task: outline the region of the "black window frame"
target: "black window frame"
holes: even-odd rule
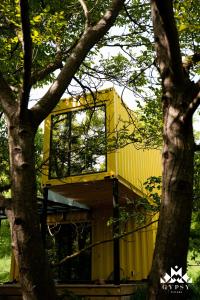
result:
[[[104,114],[105,118],[104,118],[105,138],[105,149],[107,149],[107,121],[106,123],[107,117],[107,105],[105,104],[101,104],[99,105],[92,106],[85,108],[79,108],[58,113],[55,113],[51,115],[50,135],[50,140],[49,159],[49,164],[48,175],[48,179],[52,180],[53,179],[61,179],[71,177],[80,176],[89,175],[107,172],[107,151],[105,151],[105,161],[105,169],[101,171],[92,172],[88,172],[76,174],[70,174],[70,171],[68,171],[66,176],[51,176],[52,165],[51,162],[52,149],[53,139],[53,125],[52,127],[54,117],[60,115],[64,115],[66,114],[70,116],[70,127],[69,125],[70,134],[71,136],[71,132],[72,128],[71,125],[72,117],[71,119],[72,113],[77,112],[85,111],[91,109],[95,109],[100,107],[104,107]],[[70,166],[70,158],[69,156],[67,161]],[[67,169],[70,170],[70,169],[71,168]]]

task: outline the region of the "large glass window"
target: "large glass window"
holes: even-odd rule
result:
[[[106,159],[105,142],[106,138],[105,121],[105,105],[98,106],[81,110],[77,110],[55,115],[52,116],[51,125],[51,140],[50,161],[49,178],[63,178],[69,176],[99,172],[106,171]]]
[[[49,260],[52,264],[58,263],[64,258],[74,253],[78,252],[87,247],[91,244],[92,233],[91,222],[81,222],[83,223],[65,224],[61,224],[49,226],[48,227],[50,235],[47,235],[47,245],[48,247],[47,252]],[[91,257],[92,253],[91,248],[85,251],[76,257],[73,258],[52,269],[54,278],[60,282],[77,281],[83,282],[91,280]]]

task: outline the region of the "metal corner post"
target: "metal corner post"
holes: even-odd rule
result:
[[[114,278],[114,283],[115,285],[119,285],[120,283],[120,242],[119,237],[118,237],[120,233],[119,222],[119,193],[118,188],[119,190],[118,184],[118,180],[119,179],[115,178],[113,180],[113,220],[114,218],[113,227],[113,235],[114,239],[113,244],[113,258],[114,272],[113,270]]]
[[[48,189],[49,188],[45,187],[43,189],[43,205],[41,215],[41,232],[43,244],[44,248],[46,248],[46,238],[47,222],[47,210],[48,194]]]

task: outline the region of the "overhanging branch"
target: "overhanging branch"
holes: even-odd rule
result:
[[[12,91],[7,83],[4,78],[1,72],[0,73],[0,100],[2,108],[6,115],[11,116],[13,112],[13,107],[17,105],[16,104]]]
[[[96,97],[93,91],[88,84],[88,86],[85,86],[75,75],[73,78],[80,86],[84,92],[87,90],[88,90],[92,97],[94,101],[94,105],[96,101]]]
[[[21,21],[22,25],[23,41],[24,63],[23,84],[20,99],[20,112],[22,113],[28,106],[29,97],[31,86],[31,76],[32,56],[32,43],[30,25],[29,12],[29,8],[28,1],[26,0],[20,0]]]
[[[173,6],[173,0],[151,0],[151,6],[153,22],[155,40],[157,55],[157,59],[161,73],[162,78],[164,83],[164,79],[169,75],[173,81],[177,83],[184,83],[184,74],[182,65],[182,61],[179,42],[178,33],[174,17]]]
[[[35,122],[39,125],[49,114],[59,101],[61,97],[67,88],[71,81],[73,77],[79,68],[81,64],[92,47],[104,36],[114,23],[119,13],[123,6],[124,0],[113,0],[109,9],[105,13],[103,17],[93,26],[88,27],[84,32],[78,41],[76,45],[67,59],[65,64],[55,81],[47,92],[37,104],[31,109],[35,118]]]
[[[62,60],[63,59],[57,59],[53,62],[48,64],[44,69],[36,71],[32,74],[31,83],[31,85],[33,85],[40,81],[44,79],[50,74],[58,69],[63,67]]]
[[[148,227],[158,222],[158,220],[155,220],[141,227],[135,229],[131,231],[127,232],[124,233],[119,235],[115,238],[111,238],[106,240],[98,241],[94,243],[91,244],[83,249],[80,250],[72,254],[65,257],[59,262],[51,266],[55,267],[62,264],[67,261],[73,258],[78,256],[84,252],[93,248],[99,245],[107,243],[112,242],[117,238],[118,239],[122,238],[139,231]]]
[[[182,121],[186,121],[186,119],[191,118],[196,110],[200,104],[200,81],[196,83],[197,84],[191,82],[191,90],[194,95],[194,96],[192,100],[188,106],[188,107],[185,113],[182,118]]]
[[[83,0],[78,0],[81,5],[85,16],[86,22],[86,27],[85,25],[86,29],[90,24],[90,14],[87,6],[85,1]]]
[[[33,85],[40,81],[44,80],[49,74],[59,69],[63,68],[63,61],[65,61],[77,44],[78,40],[77,38],[72,45],[65,51],[59,51],[59,53],[56,53],[55,58],[55,60],[47,65],[47,66],[40,70],[37,70],[32,73],[31,80],[31,85]]]

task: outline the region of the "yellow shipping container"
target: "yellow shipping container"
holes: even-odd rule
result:
[[[49,198],[55,202],[65,204],[71,208],[65,213],[52,213],[48,215],[48,224],[83,224],[87,222],[91,224],[91,236],[90,243],[95,244],[91,249],[91,272],[90,279],[94,282],[107,282],[117,280],[117,272],[119,273],[121,282],[146,279],[151,266],[156,230],[156,223],[120,238],[120,243],[113,242],[113,235],[120,232],[122,226],[125,233],[136,230],[137,225],[133,217],[123,225],[117,223],[120,229],[114,225],[108,226],[108,222],[113,215],[119,214],[119,206],[126,206],[128,201],[139,203],[140,199],[143,194],[143,183],[149,176],[161,176],[161,154],[159,150],[137,150],[133,144],[124,145],[126,134],[134,133],[134,124],[136,120],[133,113],[129,114],[114,89],[106,89],[96,93],[94,97],[90,94],[85,97],[62,99],[45,121],[44,142],[44,162],[42,181],[43,187],[48,188]],[[93,141],[100,143],[94,146],[93,153],[90,153],[90,161],[87,161],[88,155],[82,147],[86,136],[89,136],[90,147]],[[87,117],[94,129],[87,128],[82,131],[81,127]],[[60,155],[59,151],[61,145],[64,149]],[[91,162],[91,158],[95,158],[97,162]],[[113,207],[113,201],[118,203]],[[100,125],[101,131],[96,127]]]

